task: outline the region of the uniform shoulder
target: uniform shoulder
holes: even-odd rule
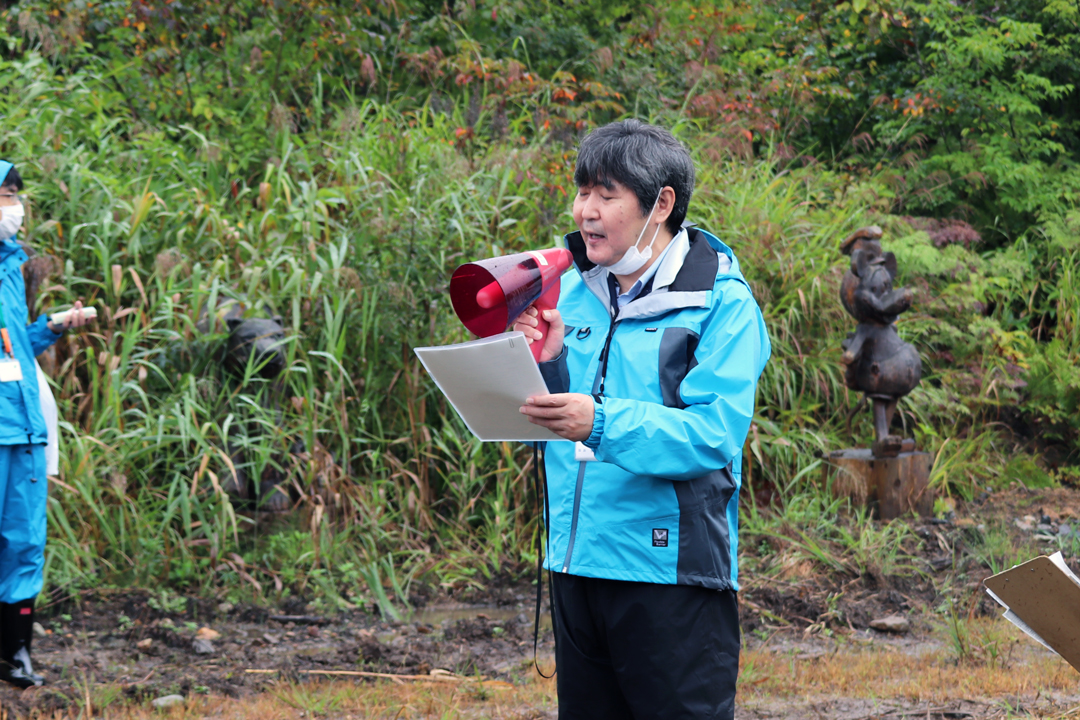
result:
[[[717,277],[715,291],[719,296],[719,303],[725,305],[757,304],[752,292],[745,280],[739,275],[721,275]]]
[[[0,267],[3,267],[5,273],[13,272],[18,269],[28,258],[26,254],[18,243],[10,240],[0,240]]]

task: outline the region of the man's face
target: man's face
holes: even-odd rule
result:
[[[622,184],[613,180],[610,188],[599,184],[579,187],[573,206],[573,217],[584,239],[589,260],[597,265],[606,266],[616,263],[637,240],[646,223],[646,217],[635,194]]]

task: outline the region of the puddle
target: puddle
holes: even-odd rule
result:
[[[437,605],[416,610],[407,618],[409,622],[428,624],[438,627],[446,622],[455,622],[459,620],[471,620],[483,615],[489,620],[495,622],[507,622],[524,616],[526,622],[531,628],[535,617],[535,607],[507,607],[447,605]],[[550,629],[551,625],[550,616],[546,609],[541,613],[540,622],[541,629]]]
[[[481,615],[498,622],[511,620],[524,613],[528,617],[533,617],[529,613],[519,608],[507,607],[502,608],[485,606],[464,606],[458,605],[444,606],[431,606],[416,610],[408,618],[410,622],[424,623],[438,626],[447,621],[453,622],[464,619],[473,619]]]

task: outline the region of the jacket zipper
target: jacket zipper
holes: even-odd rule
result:
[[[574,501],[568,547],[562,569],[563,573],[568,574],[575,542],[584,477],[587,462],[580,462],[575,490]],[[620,321],[614,318],[609,329],[601,355],[597,376],[594,381],[593,394],[600,403],[603,396],[609,352],[614,332]]]

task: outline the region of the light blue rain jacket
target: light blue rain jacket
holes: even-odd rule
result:
[[[753,415],[757,381],[772,351],[763,318],[730,248],[708,232],[690,228],[663,256],[649,293],[630,302],[613,318],[606,270],[589,262],[579,232],[565,237],[578,271],[564,277],[558,307],[567,326],[563,355],[540,366],[551,392],[599,393],[604,344],[611,343],[601,398],[595,401],[594,431],[585,444],[594,449],[597,462],[576,462],[574,442],[548,442],[545,457],[549,495],[550,533],[546,564],[550,570],[588,577],[737,590],[738,493],[741,481],[741,453]]]
[[[0,295],[5,321],[12,343],[15,357],[20,361],[23,378],[21,382],[0,382],[0,445],[43,444],[47,443],[47,429],[42,413],[34,358],[53,344],[60,336],[47,329],[48,316],[41,315],[34,324],[27,325],[28,313],[25,296],[25,288],[21,267],[28,258],[14,237],[0,240]],[[0,182],[5,178],[12,165],[5,161],[0,161]]]

